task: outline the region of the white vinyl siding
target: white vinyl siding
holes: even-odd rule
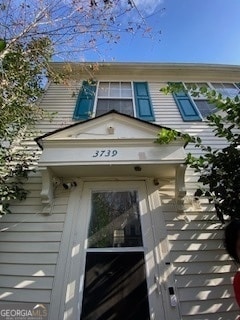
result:
[[[0,301],[4,301],[11,302],[15,301],[20,302],[32,302],[49,304],[52,290],[63,228],[68,198],[61,195],[56,195],[55,204],[52,215],[47,216],[41,215],[42,207],[40,196],[41,186],[41,177],[38,173],[31,176],[27,182],[25,187],[30,191],[26,200],[20,202],[16,201],[10,207],[12,213],[1,217],[0,222]]]
[[[80,84],[72,84],[68,86],[61,84],[50,83],[48,87],[47,92],[43,96],[40,103],[41,108],[42,108],[51,113],[52,113],[52,122],[47,118],[37,124],[37,128],[39,136],[57,129],[62,128],[74,123],[76,123],[72,120],[77,97],[77,94],[79,90]]]
[[[213,208],[207,201],[203,201],[200,207],[192,203],[192,195],[196,188],[197,175],[190,168],[186,172],[186,181],[187,193],[186,214],[177,212],[173,182],[165,180],[159,192],[167,230],[167,237],[170,248],[170,257],[173,268],[172,276],[176,279],[177,295],[180,302],[180,308],[182,315],[182,320],[233,320],[237,318],[239,309],[235,301],[231,282],[236,268],[227,255],[223,247],[222,240],[223,234],[221,226],[216,218]],[[13,214],[2,217],[0,221],[0,284],[1,288],[0,295],[2,301],[32,301],[38,303],[50,303],[54,280],[57,270],[61,271],[64,277],[64,266],[58,264],[59,253],[62,247],[62,234],[68,220],[66,214],[69,203],[69,192],[56,188],[52,215],[44,216],[41,213],[43,207],[40,199],[41,185],[41,177],[38,172],[27,181],[26,186],[30,192],[26,201],[18,202],[13,202],[11,208]],[[217,140],[205,122],[195,122],[187,123],[183,121],[172,96],[161,93],[159,89],[167,84],[149,80],[149,89],[155,116],[155,123],[195,135],[200,135],[205,143],[220,147],[224,147],[224,141]],[[39,105],[50,112],[56,112],[52,122],[45,120],[38,124],[39,135],[73,124],[72,116],[74,111],[76,98],[73,94],[76,88],[74,85],[68,87],[51,83]],[[187,146],[186,151],[198,154],[198,150],[191,144]],[[36,148],[35,143],[31,142],[31,147]]]
[[[182,213],[177,213],[177,207],[175,199],[175,185],[167,183],[160,188],[160,198],[162,202],[162,208],[166,222],[168,238],[170,245],[170,256],[174,272],[182,316],[182,320],[228,320],[237,319],[239,309],[235,301],[232,285],[232,278],[237,269],[234,264],[226,253],[223,246],[223,232],[221,224],[217,219],[213,207],[207,200],[203,200],[200,206],[192,201],[192,197],[198,185],[197,182],[198,177],[190,167],[185,174],[187,194],[185,202],[186,214]],[[220,148],[225,146],[224,139],[217,139],[205,122],[184,123],[172,96],[159,93],[159,88],[167,84],[149,83],[150,93],[152,97],[155,115],[157,123],[184,132],[201,136],[203,142]],[[186,152],[191,152],[196,155],[201,153],[193,144],[189,144],[186,148]]]

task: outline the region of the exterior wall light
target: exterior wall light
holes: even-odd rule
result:
[[[74,180],[73,182],[65,183],[63,183],[63,188],[67,190],[67,189],[71,189],[77,186],[77,184]]]
[[[142,168],[140,166],[136,166],[135,165],[134,170],[138,172],[142,171]]]

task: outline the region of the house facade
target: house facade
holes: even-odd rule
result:
[[[216,147],[224,147],[224,142],[216,138],[206,123],[206,116],[217,110],[202,97],[192,97],[184,93],[165,95],[159,90],[170,82],[182,82],[186,85],[194,83],[198,86],[205,85],[231,97],[239,93],[240,68],[234,66],[176,64],[126,63],[103,63],[98,66],[73,63],[67,66],[72,70],[70,80],[65,84],[49,83],[40,105],[44,110],[57,113],[51,122],[47,119],[38,124],[39,135],[35,141],[28,141],[29,147],[39,151],[38,171],[29,177],[25,187],[30,192],[26,200],[12,203],[10,210],[14,213],[2,217],[0,221],[0,288],[0,300],[7,305],[32,303],[45,306],[49,320],[69,319],[96,320],[124,319],[135,320],[236,320],[240,310],[235,302],[232,286],[232,278],[237,269],[225,252],[222,241],[223,227],[216,217],[213,206],[206,200],[197,201],[193,196],[197,186],[197,175],[184,164],[187,152],[198,154],[199,150],[179,139],[168,144],[155,144],[157,134],[162,130],[174,130],[201,137],[203,141]],[[52,67],[59,71],[66,70],[62,63],[53,63]]]

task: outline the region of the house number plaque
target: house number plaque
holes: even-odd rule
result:
[[[115,157],[118,153],[119,152],[115,149],[111,150],[107,149],[104,149],[100,150],[96,150],[94,154],[91,156],[95,158],[106,157]]]

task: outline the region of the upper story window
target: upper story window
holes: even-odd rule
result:
[[[73,117],[76,120],[85,120],[92,117],[102,115],[112,110],[115,110],[126,115],[133,116],[146,121],[154,121],[154,115],[147,82],[132,82],[128,81],[124,82],[113,82],[101,81],[97,83],[93,82],[83,81],[78,97]]]
[[[238,86],[233,83],[210,83],[199,82],[195,83],[185,83],[183,84],[186,89],[189,89],[189,95],[185,91],[173,93],[173,96],[179,109],[179,111],[184,121],[201,121],[205,119],[209,115],[217,111],[216,105],[210,103],[205,96],[200,93],[200,87],[206,87],[211,90],[215,90],[222,94],[223,99],[227,97],[232,98],[239,94],[239,90]],[[196,94],[191,93],[191,87]]]
[[[218,92],[222,94],[223,98],[229,97],[230,98],[235,98],[239,93],[239,88],[233,83],[211,83],[211,86]]]
[[[108,112],[113,109],[121,113],[128,114],[126,115],[134,116],[134,112],[133,93],[132,86],[131,82],[100,82],[98,86],[97,102],[96,105],[95,115],[98,116]]]
[[[192,95],[190,94],[193,101],[196,106],[202,117],[202,118],[206,118],[209,115],[215,112],[216,112],[217,109],[215,105],[208,102],[207,98],[199,92],[201,87],[206,87],[207,89],[211,89],[208,83],[200,82],[198,83],[194,83],[196,87],[195,92],[199,94],[195,95]],[[185,87],[188,89],[189,87],[190,89],[193,84],[191,83],[185,83]]]

